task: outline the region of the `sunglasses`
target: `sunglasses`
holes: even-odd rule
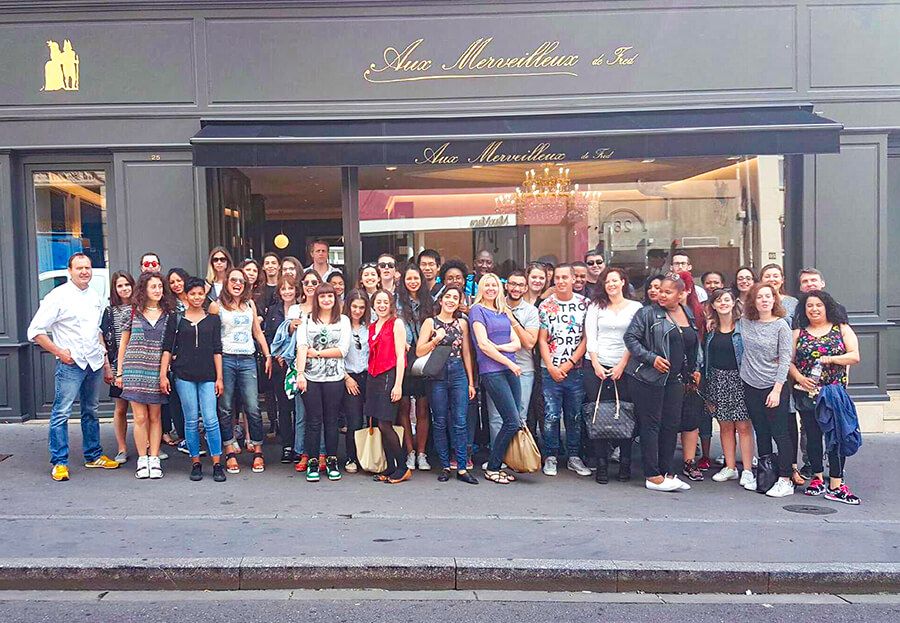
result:
[[[145,268],[155,268],[159,266],[161,264],[157,261],[144,261],[141,265]]]
[[[354,333],[355,347],[358,350],[362,350],[362,346],[361,341],[359,334]]]
[[[233,277],[228,279],[230,283],[240,284],[244,284],[245,280],[241,278],[235,278]]]
[[[588,266],[592,266],[601,265],[605,264],[605,262],[602,258],[597,260],[589,260],[585,262]]]
[[[213,262],[211,263],[222,263],[227,262],[227,258],[225,257],[217,256],[219,257],[213,257],[211,261]]]
[[[395,267],[395,263],[391,262],[379,262],[377,267],[384,269],[391,268],[391,269]]]
[[[319,285],[319,281],[314,281],[310,280],[312,281],[303,281],[302,284],[303,286],[314,287]]]

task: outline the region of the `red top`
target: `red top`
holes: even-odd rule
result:
[[[385,322],[377,336],[375,336],[376,322],[371,323],[368,328],[368,338],[369,350],[368,371],[370,375],[377,376],[396,367],[397,363],[394,334],[394,324],[397,318],[392,318]]]

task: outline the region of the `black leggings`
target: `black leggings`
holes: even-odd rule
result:
[[[620,448],[620,463],[630,465],[632,458],[633,439],[589,439],[585,429],[582,439],[589,440],[599,465],[607,464],[611,449],[616,447]],[[592,402],[599,400],[615,400],[615,387],[611,381],[603,382],[601,391],[601,381],[596,375],[592,366],[586,366],[583,375],[585,391],[585,402]],[[631,402],[631,394],[627,377],[623,376],[617,383],[620,401]],[[587,420],[583,419],[586,428]]]
[[[307,390],[303,396],[306,428],[305,433],[305,448],[318,448],[321,438],[323,424],[324,430],[326,453],[329,457],[337,455],[339,434],[338,420],[340,407],[344,391],[344,380],[317,382],[311,381],[307,382]]]
[[[380,432],[387,463],[386,469],[384,473],[388,475],[394,475],[399,478],[407,468],[405,462],[406,456],[399,439],[393,428],[393,422],[383,420],[379,420],[378,425]]]
[[[809,465],[814,475],[824,472],[823,459],[824,448],[823,439],[823,434],[816,418],[815,410],[800,411],[803,427],[806,432]],[[829,465],[829,477],[842,480],[844,471],[845,459],[839,452],[839,446],[828,451]]]
[[[354,432],[363,428],[364,417],[363,414],[366,390],[367,371],[359,373],[349,373],[349,376],[353,378],[357,383],[360,391],[359,395],[354,396],[345,390],[341,410],[346,419],[347,429],[345,440],[347,455],[347,459],[358,463],[358,458]]]
[[[680,422],[684,390],[683,384],[679,382],[658,386],[645,383],[629,375],[628,379],[630,392],[634,404],[640,427],[640,440],[644,477],[649,478],[673,473],[672,466]]]
[[[270,411],[277,407],[277,419],[279,432],[283,449],[294,448],[294,400],[288,398],[284,389],[284,382],[287,369],[281,366],[273,360],[272,367],[271,389],[266,394],[269,399],[274,398],[275,403],[269,405]]]
[[[774,408],[765,407],[766,398],[773,388],[758,389],[744,383],[744,392],[746,405],[756,434],[758,456],[773,454],[772,440],[777,444],[778,454],[779,477],[791,477],[793,460],[790,452],[794,447],[791,438],[789,420],[789,387],[786,383],[781,389],[779,405]]]

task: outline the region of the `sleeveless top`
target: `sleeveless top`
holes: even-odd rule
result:
[[[794,363],[798,370],[805,376],[809,376],[818,358],[824,356],[834,356],[846,354],[847,350],[839,325],[833,325],[829,331],[824,336],[818,337],[809,333],[807,329],[800,329],[798,337]],[[832,384],[841,384],[846,386],[848,382],[847,367],[835,364],[824,364],[822,368],[822,375],[818,386],[824,386]]]
[[[172,315],[163,312],[155,324],[151,324],[141,312],[136,311],[125,326],[124,330],[130,331],[130,339],[124,354],[121,398],[141,404],[168,404],[168,396],[161,392],[160,383],[160,366],[163,347],[163,341],[167,325]]]
[[[397,361],[395,351],[394,324],[397,320],[396,316],[385,322],[377,336],[375,335],[376,323],[370,324],[368,330],[369,356],[368,371],[371,376],[377,376],[396,367]]]
[[[445,323],[436,316],[432,318],[435,330],[442,328],[445,330],[446,334],[438,345],[451,347],[450,358],[461,358],[462,354],[462,349],[463,339],[461,327],[459,319],[455,319],[449,323]]]
[[[228,355],[253,355],[256,351],[252,333],[253,325],[253,313],[249,307],[242,311],[231,311],[220,305],[219,313],[222,323],[222,353]]]

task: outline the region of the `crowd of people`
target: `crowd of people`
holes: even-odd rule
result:
[[[787,295],[781,266],[740,267],[730,283],[721,272],[708,271],[695,284],[690,257],[682,250],[648,252],[650,275],[633,285],[625,268],[607,266],[603,252],[593,250],[576,263],[533,262],[498,275],[490,251],[477,252],[472,272],[461,259],[445,260],[431,248],[402,261],[385,252],[351,276],[328,263],[328,244],[320,240],[309,245],[310,265],[271,253],[236,264],[225,247],[212,249],[205,277],[193,277],[179,267],[164,271],[157,253],[143,254],[137,279],[123,271],[112,273],[108,306],[88,285],[92,276],[90,257],[76,252],[68,262],[70,280],[44,297],[27,336],[58,359],[49,441],[53,480],[69,480],[67,424],[75,399],[80,399],[85,467],[115,469],[129,461],[127,412],[131,410],[136,479],[162,479],[167,446],[191,456],[191,480],[203,479],[202,457],[209,453],[215,482],[242,471],[239,454],[248,453],[251,472],[266,471],[265,440],[280,440],[281,460],[313,482],[362,471],[354,433],[367,427],[380,432],[386,466],[373,479],[394,484],[408,480],[415,471],[436,471],[438,480],[478,484],[474,461],[479,454],[482,479],[505,486],[521,477],[503,462],[510,441],[526,426],[540,445],[543,475],[557,476],[560,460],[574,473],[607,485],[612,462],[618,462],[617,481],[631,480],[633,448],[639,444],[645,488],[665,492],[688,490],[718,463],[713,479],[758,491],[756,464],[769,466],[778,476],[761,491],[774,498],[802,492],[849,504],[860,504],[843,479],[845,458],[853,452],[852,404],[846,396],[847,368],[859,362],[859,345],[844,308],[826,291],[823,275],[812,267],[799,272],[800,297]],[[635,427],[619,438],[591,434],[591,406],[633,404]],[[113,400],[117,454],[111,460],[101,450],[97,413],[99,377],[106,381]],[[711,458],[712,419],[720,426],[722,457]],[[824,400],[837,421],[825,426],[816,411]]]

